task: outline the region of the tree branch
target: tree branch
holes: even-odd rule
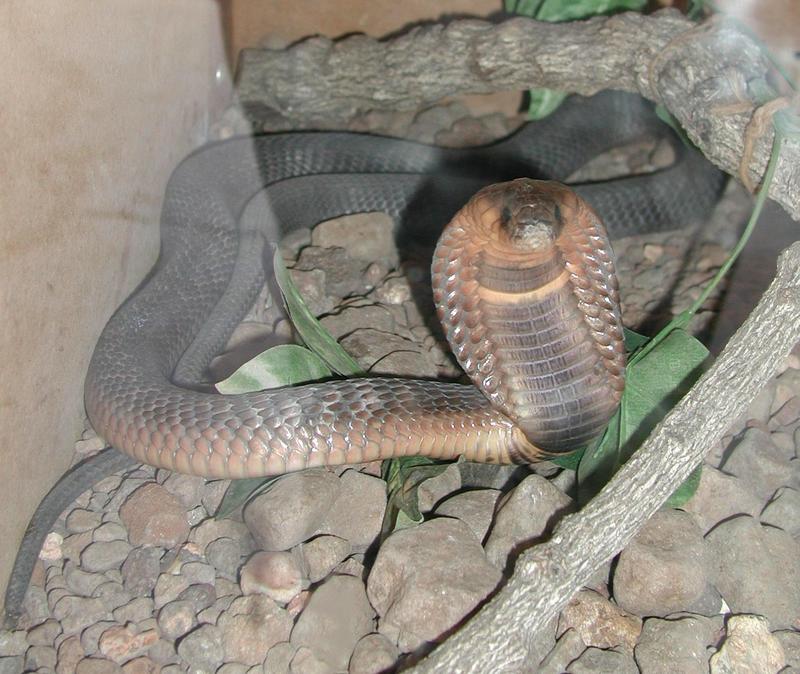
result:
[[[756,44],[725,21],[712,20],[698,26],[671,9],[647,16],[631,13],[570,23],[550,24],[519,17],[497,24],[476,20],[463,20],[444,25],[427,25],[385,42],[359,35],[336,41],[321,37],[308,39],[286,50],[244,50],[238,69],[238,95],[248,115],[257,119],[274,110],[302,128],[342,126],[355,115],[372,110],[404,110],[428,106],[447,96],[546,87],[588,95],[607,88],[636,92],[667,107],[710,160],[730,174],[738,176],[747,137],[755,140],[745,171],[751,183],[757,185],[768,160],[773,134],[768,122],[759,137],[758,126],[750,122],[761,104],[768,65]],[[800,219],[800,139],[787,140],[769,193],[794,219]]]
[[[411,671],[420,674],[435,672],[518,672],[523,669],[529,646],[539,638],[544,627],[563,609],[575,592],[589,580],[595,569],[623,549],[642,526],[701,461],[708,448],[717,443],[735,420],[740,417],[800,338],[800,243],[795,243],[780,255],[776,277],[747,321],[743,324],[709,370],[656,428],[642,448],[629,460],[602,491],[579,512],[563,519],[548,542],[530,549],[520,556],[513,576],[497,595],[469,622]]]

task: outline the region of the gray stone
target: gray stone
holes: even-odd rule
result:
[[[337,536],[327,535],[320,535],[303,544],[301,552],[308,580],[314,583],[326,578],[335,567],[351,553],[352,548],[350,542]]]
[[[137,623],[146,619],[152,616],[154,611],[154,601],[149,597],[137,597],[128,603],[117,608],[113,612],[113,617],[118,623],[125,624],[129,622]]]
[[[786,484],[787,476],[791,474],[790,461],[774,443],[769,433],[753,427],[747,429],[742,437],[736,444],[722,465],[723,470],[742,479],[762,501],[772,496],[778,488]]]
[[[457,464],[454,463],[447,466],[442,472],[435,476],[425,480],[420,484],[417,490],[418,498],[418,505],[421,513],[428,513],[432,511],[440,501],[457,491],[461,488],[461,476],[459,468]]]
[[[368,328],[391,333],[396,329],[395,320],[391,312],[383,306],[376,304],[369,304],[365,306],[346,306],[335,313],[329,314],[320,319],[321,324],[337,340],[348,335],[357,329]]]
[[[304,646],[313,651],[317,658],[328,665],[335,671],[346,670],[355,645],[363,637],[373,631],[375,614],[368,600],[363,582],[351,576],[333,576],[313,591],[305,608],[300,615],[291,634],[291,641],[297,648]],[[323,640],[319,635],[326,635]]]
[[[162,552],[159,548],[145,547],[139,547],[130,551],[121,568],[124,588],[133,596],[145,596],[150,595],[155,587],[160,571],[160,561]]]
[[[202,671],[208,671],[213,672],[221,665],[225,658],[225,652],[223,647],[221,630],[213,625],[206,624],[200,626],[185,636],[179,643],[177,649],[178,655],[190,666]]]
[[[205,478],[174,472],[170,472],[162,486],[180,501],[180,502],[186,510],[190,510],[201,504],[202,496],[206,482]]]
[[[130,494],[119,509],[120,518],[128,530],[130,542],[134,545],[144,545],[159,546],[170,549],[185,541],[189,532],[186,510],[180,501],[163,486],[151,482],[143,485]]]
[[[635,659],[641,670],[647,674],[671,674],[676,671],[685,674],[707,674],[709,665],[710,647],[716,643],[716,626],[713,620],[702,616],[689,616],[676,619],[649,618],[645,620],[640,638],[634,652]]]
[[[288,474],[272,485],[269,490],[250,501],[244,511],[244,520],[253,536],[263,550],[286,550],[308,539],[316,533],[336,498],[340,487],[338,477],[324,469],[313,469],[297,473]]]
[[[5,657],[23,655],[28,647],[25,630],[0,630],[0,657]]]
[[[84,658],[77,663],[74,674],[121,674],[123,670],[118,664],[104,658],[94,657],[89,658]]]
[[[24,669],[24,658],[21,654],[17,656],[0,656],[0,674],[18,674]]]
[[[639,674],[639,670],[634,660],[631,656],[612,650],[606,650],[590,647],[585,650],[576,660],[571,663],[566,670],[568,674]]]
[[[104,632],[110,628],[119,625],[118,621],[112,620],[106,620],[92,624],[81,632],[80,637],[80,643],[86,655],[93,655],[99,652],[99,641]]]
[[[586,646],[577,632],[573,629],[567,629],[558,639],[555,645],[547,655],[541,662],[538,669],[538,674],[561,674],[566,671],[568,664],[576,659],[586,650]]]
[[[190,584],[187,578],[183,576],[170,573],[160,573],[153,592],[153,596],[156,609],[160,609],[160,607],[177,598],[177,596],[187,588]]]
[[[205,556],[208,561],[216,570],[219,575],[232,580],[236,579],[242,556],[241,546],[239,542],[233,539],[226,537],[222,537],[210,542],[205,549]]]
[[[158,625],[161,636],[166,639],[175,640],[191,631],[197,625],[195,606],[189,601],[183,600],[174,600],[162,606],[158,613]]]
[[[67,515],[65,523],[67,531],[72,534],[76,533],[80,533],[93,530],[99,526],[102,520],[102,513],[81,508],[75,508]]]
[[[343,247],[329,247],[323,248],[309,245],[301,250],[296,264],[292,271],[293,278],[295,269],[304,271],[319,270],[324,271],[325,287],[325,295],[341,298],[364,293],[367,289],[362,277],[362,273],[365,266],[364,262],[353,258]]]
[[[677,611],[688,610],[703,600],[710,591],[711,570],[708,550],[700,528],[692,514],[672,509],[661,509],[649,520],[619,557],[613,576],[614,598],[621,607],[633,614],[643,616],[665,616]]]
[[[694,513],[704,534],[720,522],[736,515],[745,514],[753,516],[757,516],[761,509],[763,502],[761,498],[757,497],[743,480],[733,475],[729,475],[705,463],[697,490],[688,502],[683,505],[682,509]]]
[[[461,521],[450,518],[437,518],[415,527],[394,532],[381,546],[368,579],[368,597],[380,616],[379,631],[399,646],[401,651],[411,651],[428,642],[437,640],[442,634],[455,626],[494,590],[501,578],[500,571],[489,563],[474,533]],[[458,573],[453,573],[453,560],[458,560]]]
[[[74,593],[83,596],[92,596],[96,589],[107,580],[102,574],[93,572],[84,571],[69,559],[64,566],[64,577],[68,589]]]
[[[61,628],[58,622],[52,619],[48,619],[43,622],[28,630],[27,635],[27,642],[31,645],[45,645],[49,646],[54,644],[56,639],[61,633]]]
[[[398,254],[394,239],[394,221],[390,216],[381,212],[355,214],[320,223],[314,227],[311,236],[311,245],[323,247],[344,247],[350,256],[368,262],[383,258],[391,260],[395,265],[398,260]]]
[[[319,659],[315,653],[310,649],[306,647],[301,647],[296,652],[290,664],[290,670],[291,674],[335,674],[335,670],[330,665]]]
[[[263,595],[257,594],[236,599],[220,617],[217,623],[222,633],[226,661],[233,661],[251,665],[256,665],[262,663],[270,649],[277,643],[288,640],[292,626],[291,616],[271,599]]]
[[[183,564],[180,569],[181,576],[186,579],[189,584],[214,584],[216,576],[214,568],[209,564],[197,561],[190,561]]]
[[[373,633],[365,636],[359,640],[354,649],[349,665],[348,674],[378,674],[392,669],[399,655],[399,650],[385,636],[378,633]]]
[[[334,299],[327,294],[326,283],[326,273],[320,269],[303,270],[294,268],[289,270],[292,281],[312,314],[318,317],[331,311],[335,305]]]
[[[769,632],[769,624],[763,617],[754,615],[738,615],[729,617],[726,627],[726,636],[718,651],[710,657],[710,674],[757,674],[781,671],[786,664],[785,655],[780,641]]]
[[[364,370],[376,375],[381,374],[407,375],[412,374],[421,377],[435,377],[437,372],[436,367],[422,347],[411,341],[400,336],[369,328],[359,328],[340,341],[342,346],[359,364]]]
[[[551,529],[558,520],[575,507],[571,499],[557,489],[543,477],[536,475],[531,475],[500,500],[497,507],[494,523],[486,540],[485,548],[488,559],[499,569],[506,569],[508,562],[515,558],[516,553],[542,539]]]
[[[760,517],[761,523],[782,529],[796,539],[800,539],[800,491],[785,486],[777,491],[762,512]]]
[[[782,630],[771,633],[780,643],[784,652],[787,666],[792,667],[796,669],[800,669],[800,632],[793,630]]]
[[[194,608],[195,612],[199,612],[214,604],[217,598],[216,585],[203,583],[197,583],[191,585],[184,590],[177,596],[177,600],[182,601],[189,601]]]
[[[127,540],[127,531],[123,525],[117,522],[108,521],[104,523],[94,530],[93,535],[93,541],[98,542],[106,542],[118,540]]]
[[[250,558],[242,569],[240,583],[243,594],[263,594],[267,596],[281,604],[286,604],[300,592],[302,584],[302,572],[295,558],[291,553],[283,551],[263,551],[257,553]]]
[[[62,628],[66,635],[71,635],[96,622],[111,618],[111,611],[115,607],[110,607],[100,598],[88,598],[72,596],[64,596],[55,605],[53,609],[53,616],[61,622]]]
[[[24,665],[25,669],[31,671],[37,670],[43,668],[54,670],[57,663],[57,653],[55,648],[51,646],[31,646],[25,654]]]
[[[578,592],[570,602],[562,611],[558,621],[557,633],[559,637],[570,629],[579,636],[582,643],[588,646],[606,649],[618,647],[624,653],[632,653],[642,628],[642,622],[640,618],[624,611],[596,592],[584,589]]]
[[[269,651],[263,663],[263,669],[264,673],[275,674],[289,674],[290,670],[290,664],[295,654],[296,650],[295,646],[289,642],[281,642],[274,645]]]
[[[93,596],[102,600],[106,607],[111,611],[129,602],[132,598],[125,590],[121,582],[109,581],[98,586]]]
[[[354,551],[364,552],[379,536],[387,501],[385,481],[353,469],[341,473],[337,496],[325,514],[316,533],[334,535],[349,541]]]
[[[92,543],[85,548],[81,554],[80,561],[81,566],[84,570],[92,573],[105,571],[111,569],[118,569],[126,559],[131,550],[131,545],[126,541],[118,540],[103,542],[101,541]]]
[[[476,489],[458,493],[443,500],[434,510],[435,515],[457,518],[467,524],[481,542],[484,539],[493,519],[496,504],[501,494],[500,490],[492,489]]]
[[[706,535],[716,567],[716,579],[715,584],[733,613],[752,613],[766,617],[774,629],[796,628],[800,619],[800,544],[787,533],[779,529],[761,526],[755,519],[745,516],[741,516],[722,523]]]

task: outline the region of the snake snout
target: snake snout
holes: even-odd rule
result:
[[[554,189],[553,182],[519,179],[511,182],[511,189],[504,192],[505,203],[502,209],[501,226],[513,245],[524,250],[543,251],[549,248],[562,232],[564,222],[559,202],[560,190]]]

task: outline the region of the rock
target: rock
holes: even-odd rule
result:
[[[704,464],[697,490],[687,503],[683,504],[682,509],[694,513],[704,534],[718,523],[735,515],[744,514],[755,516],[759,513],[762,506],[762,500],[755,495],[743,480],[733,475],[728,475],[708,464]]]
[[[435,476],[425,480],[419,485],[417,492],[419,509],[422,514],[431,512],[442,499],[457,491],[461,488],[461,476],[459,468],[456,463],[452,463],[445,468],[442,472]]]
[[[272,647],[269,651],[263,663],[263,672],[271,674],[290,674],[290,664],[296,652],[294,645],[289,642],[280,642]]]
[[[333,535],[348,541],[355,552],[363,552],[376,540],[380,533],[387,501],[386,490],[386,483],[381,479],[350,469],[342,473],[339,479],[339,488],[337,496],[323,518],[316,533]]]
[[[782,646],[779,640],[769,632],[769,624],[763,617],[754,615],[736,615],[729,618],[726,628],[726,637],[719,650],[710,657],[710,674],[758,674],[782,670],[786,663]]]
[[[396,531],[381,546],[369,576],[367,590],[370,601],[380,616],[380,632],[398,645],[402,652],[412,651],[427,642],[435,641],[444,633],[456,625],[494,590],[501,578],[500,571],[489,563],[474,533],[461,521],[449,518],[437,518],[413,528]],[[458,559],[458,573],[453,573],[453,561]]]
[[[567,629],[558,639],[555,645],[542,661],[538,669],[538,674],[561,674],[566,671],[568,664],[576,659],[586,650],[586,646],[583,642],[579,634],[573,629]]]
[[[214,584],[216,579],[215,569],[209,564],[197,561],[187,561],[180,566],[180,575],[186,580],[188,584]]]
[[[51,646],[31,646],[25,654],[24,663],[24,669],[31,672],[41,668],[46,669],[54,670],[57,663],[57,653],[55,648]]]
[[[243,594],[263,594],[282,604],[286,604],[300,592],[302,583],[302,572],[292,554],[285,552],[269,552],[265,551],[257,553],[247,561],[241,572],[240,583]]]
[[[320,269],[301,270],[294,268],[289,270],[290,276],[294,284],[309,310],[315,316],[326,314],[334,308],[335,304],[334,299],[326,294],[326,273]]]
[[[786,665],[795,669],[800,669],[800,632],[792,630],[782,630],[771,633],[780,643],[783,649],[785,656]]]
[[[126,604],[117,608],[113,612],[113,617],[116,622],[123,624],[130,622],[137,623],[153,616],[154,608],[154,603],[152,599],[148,597],[137,597]]]
[[[125,560],[132,549],[130,544],[127,541],[117,540],[105,542],[94,542],[87,546],[81,554],[80,561],[81,567],[85,570],[91,573],[97,573],[111,569],[115,569],[119,568]]]
[[[733,613],[751,613],[764,616],[775,629],[798,628],[800,624],[800,544],[787,533],[779,529],[761,526],[754,518],[741,516],[721,523],[706,535],[716,567],[716,586]]]
[[[65,525],[68,532],[72,534],[91,531],[100,526],[102,518],[102,513],[80,508],[74,508],[66,517]]]
[[[269,649],[277,643],[288,640],[292,627],[292,621],[286,611],[278,606],[273,600],[263,595],[258,594],[239,598],[232,603],[229,609],[222,614],[217,623],[221,631],[226,661],[233,661],[251,665],[261,664]]]
[[[23,669],[25,661],[24,657],[21,654],[16,656],[0,656],[0,674],[19,674]]]
[[[395,320],[391,312],[383,306],[376,304],[370,304],[365,306],[346,306],[337,312],[321,317],[320,322],[324,328],[337,340],[348,335],[357,329],[370,328],[389,333],[394,332],[396,325]]]
[[[159,665],[148,656],[140,656],[129,661],[123,664],[122,668],[123,674],[159,674],[161,669]]]
[[[435,508],[434,514],[441,516],[452,517],[459,519],[469,526],[480,542],[483,540],[492,522],[497,501],[502,493],[497,489],[475,489],[455,494],[445,499]]]
[[[605,650],[589,647],[578,658],[571,663],[566,670],[568,674],[599,674],[603,673],[614,674],[640,674],[633,657],[613,650]]]
[[[365,266],[364,262],[353,258],[344,247],[323,247],[309,246],[301,249],[297,262],[291,272],[294,281],[294,270],[304,271],[321,270],[324,274],[325,284],[324,294],[336,298],[342,298],[365,293],[367,289],[362,277],[362,273]]]
[[[300,615],[291,634],[291,643],[299,648],[304,646],[313,651],[317,658],[326,664],[334,671],[346,670],[355,645],[363,637],[373,631],[375,614],[368,600],[363,583],[352,576],[333,576],[313,591],[307,605]],[[325,635],[324,640],[319,637]]]
[[[308,579],[313,583],[317,582],[327,577],[334,568],[343,560],[350,555],[352,549],[349,541],[332,535],[320,535],[303,544],[301,551]]]
[[[396,265],[398,261],[398,254],[394,239],[394,220],[388,215],[381,212],[373,212],[350,215],[323,222],[315,226],[311,235],[311,245],[325,248],[336,247],[344,247],[350,256],[367,262],[384,258]]]
[[[120,626],[113,620],[105,620],[93,624],[82,631],[80,635],[80,643],[86,655],[96,655],[99,651],[99,642],[101,637],[105,631],[112,627]]]
[[[286,550],[308,539],[316,533],[338,495],[340,487],[338,477],[324,469],[312,469],[286,475],[272,485],[270,489],[250,501],[244,509],[244,520],[253,536],[263,550],[279,551]]]
[[[210,542],[205,549],[205,556],[208,561],[216,570],[219,575],[231,580],[235,580],[237,576],[242,556],[241,546],[239,542],[233,539],[225,537],[220,537]]]
[[[485,551],[490,562],[500,569],[505,569],[510,559],[515,557],[516,553],[540,539],[549,531],[558,519],[575,507],[572,500],[554,487],[543,476],[531,475],[518,485],[498,503],[494,523],[486,540]]]
[[[183,601],[175,599],[162,606],[158,613],[158,624],[161,636],[164,638],[174,641],[191,631],[197,625],[195,606],[189,601]]]
[[[177,597],[177,601],[188,601],[192,606],[194,611],[198,613],[203,610],[214,604],[217,598],[216,585],[203,583],[196,583],[191,585],[181,592]]]
[[[434,377],[437,371],[435,365],[421,347],[414,342],[397,335],[390,334],[371,328],[360,328],[352,332],[340,341],[342,346],[359,364],[363,369],[375,375],[386,374],[407,375],[411,373],[420,377]]]
[[[121,569],[124,586],[127,592],[134,596],[149,596],[155,587],[160,571],[160,560],[163,552],[157,548],[145,547],[139,547],[131,550],[122,565]]]
[[[796,539],[800,539],[800,491],[786,487],[783,487],[777,491],[762,512],[760,517],[761,523],[782,529]]]
[[[460,462],[458,466],[461,474],[462,487],[476,489],[493,489],[505,492],[516,486],[531,474],[530,466],[524,465],[507,465],[485,464],[470,462]]]
[[[129,627],[118,625],[105,630],[99,640],[99,651],[108,659],[120,664],[141,655],[159,640],[158,634],[155,628],[136,633]]]
[[[381,285],[374,289],[370,296],[378,300],[380,303],[388,305],[402,305],[413,299],[413,293],[409,279],[403,276],[394,275],[385,279]]]
[[[197,545],[204,555],[208,554],[207,547],[214,541],[221,538],[232,539],[241,545],[241,554],[247,554],[254,550],[252,538],[246,524],[228,518],[218,519],[211,517],[206,519],[192,529],[189,536],[189,542]]]
[[[613,576],[613,591],[616,602],[624,609],[633,614],[643,616],[665,616],[676,611],[689,610],[709,593],[710,567],[707,547],[700,528],[692,514],[672,509],[661,509],[649,520],[619,557]]]
[[[123,541],[127,541],[128,534],[126,529],[122,524],[115,522],[105,522],[93,531],[93,541],[98,542]]]
[[[373,633],[365,636],[359,640],[354,649],[349,664],[348,674],[379,674],[386,671],[391,670],[399,656],[397,648],[384,635]]]
[[[53,617],[60,621],[65,634],[70,635],[78,633],[84,628],[98,621],[111,618],[111,611],[115,607],[108,607],[101,598],[88,598],[72,596],[64,596],[53,606]]]
[[[100,585],[95,591],[93,596],[101,600],[108,610],[113,610],[128,603],[132,598],[125,590],[121,583],[113,581],[109,581]]]
[[[24,654],[28,647],[25,630],[16,630],[12,631],[6,630],[0,630],[0,657],[20,656]]]
[[[290,670],[291,674],[335,674],[335,671],[326,663],[319,659],[313,651],[305,647],[301,647],[296,652],[290,664]]]
[[[213,672],[221,665],[225,658],[225,651],[223,647],[221,630],[214,625],[204,624],[188,634],[179,642],[177,650],[179,656],[190,666],[202,671],[208,671]]]
[[[710,651],[709,647],[716,643],[716,626],[714,621],[704,616],[688,616],[676,619],[649,618],[645,620],[640,637],[634,652],[635,659],[641,671],[650,674],[671,674],[676,671],[685,674],[707,674]]]
[[[605,649],[618,647],[624,653],[632,653],[642,628],[641,619],[624,611],[596,592],[582,589],[563,610],[558,621],[557,633],[559,637],[569,630],[573,630],[585,645]]]
[[[758,428],[748,428],[722,465],[723,470],[742,479],[762,501],[772,496],[778,488],[786,484],[787,476],[791,474],[790,461],[774,443],[768,433]]]
[[[57,647],[58,661],[56,667],[56,674],[74,674],[79,661],[84,658],[85,654],[77,635],[73,635],[63,640]]]
[[[190,510],[201,504],[203,492],[206,482],[205,478],[176,472],[170,472],[164,481],[162,486],[179,500],[185,510]]]
[[[186,540],[189,530],[185,509],[178,499],[162,486],[155,483],[146,483],[134,491],[120,508],[120,516],[129,532],[129,540],[134,546],[145,545],[171,548]]]
[[[61,628],[58,622],[50,618],[28,630],[27,635],[27,643],[34,646],[38,645],[47,646],[53,645],[56,639],[61,633]],[[6,632],[0,632],[0,644],[4,643],[2,635]],[[22,631],[22,638],[25,639],[25,633]],[[5,654],[0,651],[0,656]]]
[[[78,662],[74,670],[74,674],[122,674],[122,668],[117,664],[104,658],[91,657],[89,658],[84,658]]]
[[[177,598],[179,594],[186,590],[189,585],[189,581],[184,576],[171,573],[162,573],[159,576],[153,591],[153,596],[156,609],[160,609],[160,607]]]

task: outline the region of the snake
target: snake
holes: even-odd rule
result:
[[[94,349],[85,384],[85,404],[92,426],[111,447],[77,465],[59,481],[34,514],[20,547],[5,596],[6,622],[17,619],[42,540],[61,511],[79,494],[106,475],[141,463],[209,478],[240,478],[281,474],[321,465],[352,464],[412,454],[493,463],[528,463],[580,447],[599,434],[619,404],[625,377],[625,354],[611,239],[661,230],[706,218],[721,193],[724,177],[695,150],[679,142],[639,96],[609,91],[590,97],[571,96],[555,116],[526,125],[507,139],[478,148],[448,149],[398,139],[346,132],[291,132],[232,139],[207,145],[184,159],[169,179],[162,211],[160,256],[147,278],[109,320]],[[255,300],[268,275],[272,246],[292,230],[346,214],[381,210],[394,218],[397,242],[436,242],[430,274],[437,313],[454,355],[473,384],[368,376],[331,380],[245,394],[223,395],[209,389],[206,369]],[[676,161],[655,173],[567,187],[560,183],[591,158],[617,146],[653,137],[669,137]]]

